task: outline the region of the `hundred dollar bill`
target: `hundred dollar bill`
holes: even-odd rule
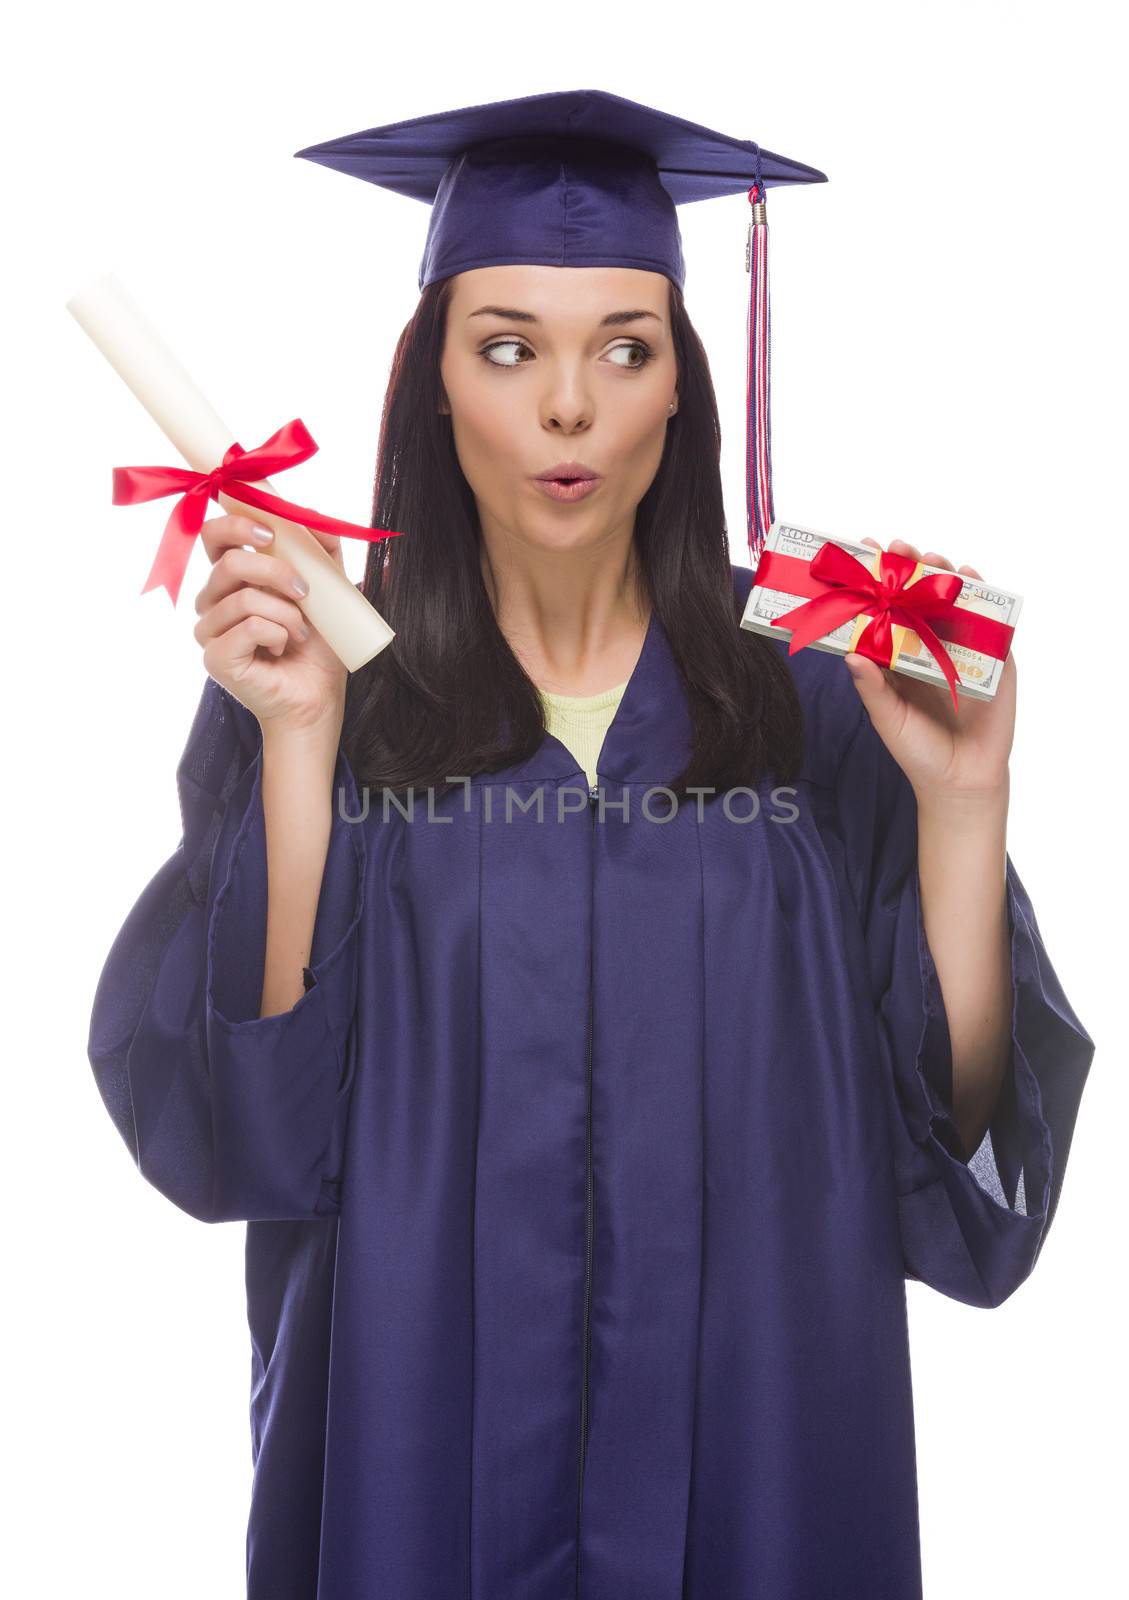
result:
[[[873,547],[779,520],[773,523],[766,540],[765,550],[791,556],[808,563],[829,539],[872,569],[877,552]],[[942,640],[959,678],[958,692],[984,701],[995,696],[1004,663],[990,655]],[[791,628],[773,625],[773,620],[809,599],[753,584],[740,625],[771,638],[790,640]],[[962,579],[962,590],[955,603],[962,608],[1015,628],[1023,601],[1020,596],[962,574],[954,574]],[[895,623],[891,630],[896,658],[892,669],[948,689],[944,675],[916,632]],[[866,613],[847,621],[809,647],[841,655],[847,653],[870,617]],[[948,570],[925,564],[921,576]]]

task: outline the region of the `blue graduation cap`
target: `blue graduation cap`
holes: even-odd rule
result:
[[[661,272],[683,290],[685,271],[677,205],[744,192],[751,206],[744,256],[751,285],[747,318],[746,483],[748,537],[755,570],[773,519],[770,441],[769,360],[770,325],[765,194],[768,186],[826,181],[825,173],[759,146],[601,90],[573,90],[522,97],[416,117],[336,138],[294,154],[431,205],[431,216],[419,273],[419,287],[462,271],[493,265],[527,263],[561,266],[621,266]]]

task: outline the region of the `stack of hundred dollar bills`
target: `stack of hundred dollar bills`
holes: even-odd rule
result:
[[[870,546],[777,520],[766,538],[765,552],[776,552],[809,563],[824,543],[833,542],[872,570],[877,551]],[[985,700],[993,698],[1004,666],[1002,660],[942,639],[959,679],[958,693]],[[772,638],[789,640],[792,632],[787,625],[774,626],[772,620],[804,603],[810,596],[795,595],[753,583],[740,626]],[[1021,597],[978,579],[960,574],[963,586],[955,604],[961,609],[987,616],[1014,629],[1022,603]],[[893,640],[902,639],[894,670],[948,689],[946,680],[931,652],[911,629],[893,625]],[[809,647],[842,655],[848,653],[859,619],[848,620]],[[921,577],[949,569],[923,565]]]

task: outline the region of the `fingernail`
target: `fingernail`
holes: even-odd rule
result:
[[[264,527],[255,526],[252,530],[252,536],[256,542],[264,544],[271,542],[274,536],[273,531]]]
[[[309,589],[308,583],[299,576],[292,579],[292,587],[296,593],[303,596],[307,594]]]
[[[862,669],[858,663],[845,658],[847,669],[853,678],[857,680],[862,677]]]

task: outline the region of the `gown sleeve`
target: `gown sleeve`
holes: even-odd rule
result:
[[[1032,1271],[1057,1207],[1079,1105],[1095,1046],[1066,998],[1046,952],[1029,898],[1007,854],[1006,886],[1013,992],[1011,1046],[1007,1070],[989,1127],[977,1151],[965,1154],[953,1115],[951,1045],[943,997],[922,921],[917,863],[917,806],[912,787],[862,709],[861,721],[847,743],[837,776],[837,800],[847,853],[847,873],[861,920],[879,1056],[890,1107],[904,1273],[965,1304],[993,1308],[1009,1297]]]
[[[261,733],[257,718],[209,676],[176,774],[183,827],[179,847],[144,889],[112,944],[96,988],[87,1050],[101,1097],[144,1178],[181,1209],[202,1221],[300,1219],[337,1213],[344,1129],[352,1080],[358,941],[364,894],[365,844],[356,788],[343,748],[336,757],[331,835],[302,995],[288,1012],[259,1017],[265,961],[267,886],[265,825],[261,797]]]

